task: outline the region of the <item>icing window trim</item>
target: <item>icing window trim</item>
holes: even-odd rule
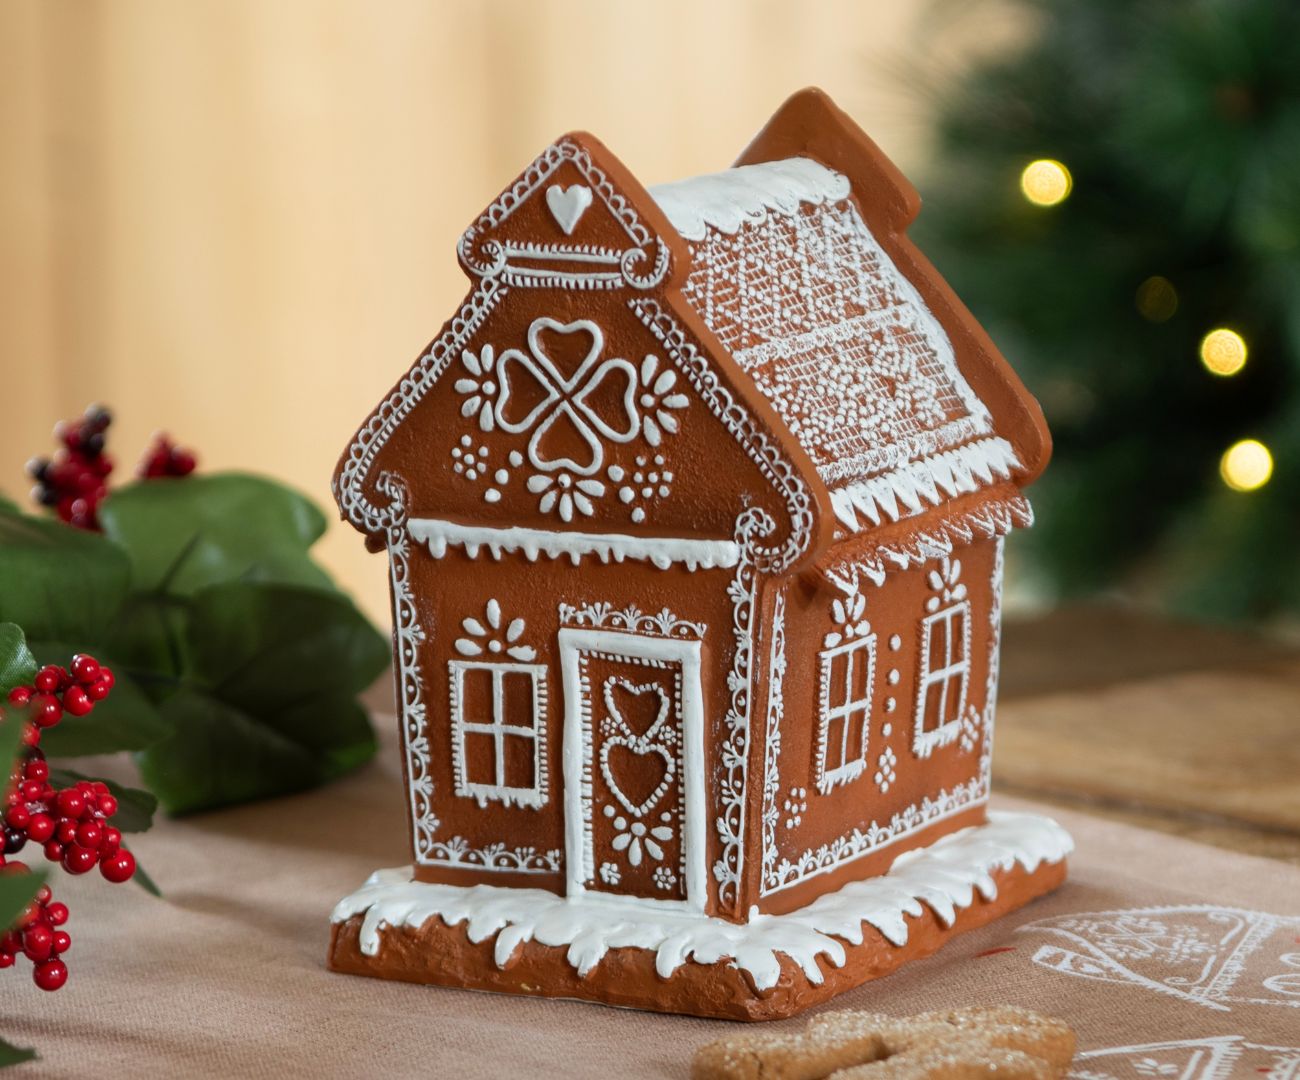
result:
[[[876,634],[870,633],[841,642],[819,652],[819,721],[816,784],[820,794],[827,795],[837,786],[847,784],[861,776],[867,767],[876,661]],[[867,665],[862,696],[855,695],[855,673],[864,658]],[[856,749],[850,746],[850,730],[857,716],[861,716],[861,734]],[[836,681],[834,673],[836,659],[844,658],[844,679]],[[839,724],[840,743],[837,752],[831,741],[832,727],[837,720]]]
[[[450,707],[453,765],[453,788],[457,796],[475,799],[484,810],[490,802],[534,809],[542,808],[548,802],[547,685],[546,665],[494,661],[450,660],[448,664],[450,688]],[[492,690],[492,716],[488,722],[467,719],[464,710],[464,682],[467,672],[484,671],[490,673]],[[469,780],[465,745],[467,735],[487,735],[493,739],[496,782],[489,784]],[[533,756],[533,783],[528,787],[508,785],[505,781],[505,738],[531,740]],[[504,715],[505,703],[504,682],[511,675],[529,678],[532,704],[531,725],[510,723]]]

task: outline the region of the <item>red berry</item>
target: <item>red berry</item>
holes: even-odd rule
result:
[[[110,856],[116,852],[120,846],[121,842],[121,832],[116,828],[109,826],[104,828],[103,833],[103,838],[100,847],[102,856]]]
[[[22,735],[22,741],[24,746],[31,748],[36,747],[40,739],[40,728],[34,724],[29,723],[24,728]]]
[[[87,694],[92,701],[100,701],[107,697],[111,689],[111,687],[107,680],[100,678],[86,686],[85,690]]]
[[[97,852],[89,848],[76,844],[72,844],[65,850],[62,862],[63,867],[68,873],[76,875],[84,874],[94,867],[98,860]]]
[[[99,824],[91,820],[82,822],[76,829],[76,839],[79,844],[87,848],[98,849],[103,836],[103,830]]]
[[[51,840],[44,845],[44,854],[47,860],[54,862],[60,862],[64,852],[64,845],[58,841]]]
[[[9,692],[8,701],[12,704],[18,707],[26,706],[31,698],[32,688],[24,686],[19,686],[14,688]]]
[[[24,773],[26,778],[33,781],[42,782],[48,779],[49,769],[47,762],[42,759],[37,758],[28,761],[24,767]]]
[[[100,671],[100,665],[94,658],[86,654],[76,654],[72,659],[70,666],[71,675],[80,683],[91,683],[98,679]]]
[[[51,925],[58,926],[63,925],[67,921],[69,913],[67,906],[61,902],[54,902],[47,905],[45,911],[48,919]]]
[[[98,800],[98,806],[100,811],[106,818],[114,815],[118,808],[118,802],[112,795],[104,794]]]
[[[99,675],[100,680],[106,682],[109,689],[111,690],[115,684],[115,677],[112,671],[109,667],[101,665]]]
[[[86,809],[84,797],[78,789],[70,788],[59,792],[57,800],[59,812],[66,818],[79,819]]]
[[[38,890],[35,897],[36,902],[41,905],[47,905],[51,899],[52,895],[52,891],[48,885],[42,885]]]
[[[26,956],[33,961],[42,961],[48,957],[54,940],[54,932],[47,926],[42,923],[38,923],[23,931],[23,950]]]
[[[53,940],[51,952],[56,956],[65,952],[69,949],[71,942],[70,935],[65,931],[56,931],[53,936]]]
[[[121,849],[112,857],[102,862],[100,866],[101,873],[109,882],[120,883],[127,881],[134,873],[136,868],[136,862],[133,855],[127,850]]]
[[[70,714],[77,717],[84,716],[92,710],[94,704],[84,688],[75,684],[64,692],[62,701],[64,709]]]
[[[52,959],[43,962],[36,966],[33,972],[34,981],[40,989],[53,992],[59,989],[66,983],[68,973],[66,965],[60,960]]]
[[[54,665],[46,665],[39,670],[34,680],[34,686],[36,690],[46,693],[56,691],[59,687],[61,681],[60,676],[60,669]]]
[[[56,828],[55,837],[58,842],[64,844],[72,843],[76,837],[77,826],[75,821],[64,819],[58,823]]]
[[[21,936],[16,930],[9,930],[0,936],[0,953],[11,955],[15,955],[22,950],[22,943]]]
[[[15,955],[11,953],[0,951],[0,970],[13,966],[15,962]]]
[[[27,836],[33,841],[40,844],[45,844],[55,834],[56,822],[50,815],[43,813],[32,814],[27,829]]]
[[[40,728],[52,727],[62,719],[63,710],[57,698],[47,693],[42,693],[33,697],[31,704],[31,720]]]
[[[9,825],[16,829],[24,829],[29,825],[31,816],[27,808],[21,805],[16,805],[9,808],[5,815],[5,819]]]

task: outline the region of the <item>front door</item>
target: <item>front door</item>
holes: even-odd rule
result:
[[[703,744],[699,641],[670,640],[614,631],[565,628],[559,632],[565,701],[564,760],[567,886],[570,897],[588,893],[703,909],[706,891]]]

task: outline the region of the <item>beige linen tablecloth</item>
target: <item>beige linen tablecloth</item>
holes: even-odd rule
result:
[[[403,863],[405,836],[392,720],[379,718],[387,739],[375,764],[327,790],[158,826],[132,845],[166,894],[160,901],[133,886],[110,886],[97,876],[54,879],[59,897],[72,905],[69,983],[59,994],[45,995],[30,982],[29,969],[0,973],[0,1035],[39,1050],[42,1060],[12,1070],[12,1077],[302,1077],[365,1076],[508,1077],[685,1077],[694,1048],[735,1028],[725,1023],[424,987],[330,974],[324,967],[330,910],[375,868]],[[1198,1078],[1289,1076],[1288,1056],[1299,1060],[1300,1033],[1300,869],[1074,814],[1056,812],[1078,841],[1069,885],[1003,921],[956,939],[936,956],[844,996],[835,1004],[899,1014],[976,1003],[1013,1003],[1066,1017],[1081,1036],[1078,1076]],[[995,799],[1004,809],[1033,810],[1032,804]]]

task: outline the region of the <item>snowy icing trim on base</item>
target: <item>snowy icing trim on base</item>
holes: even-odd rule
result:
[[[988,824],[965,829],[899,857],[887,874],[848,885],[784,916],[752,914],[742,925],[674,909],[655,911],[618,904],[589,895],[572,900],[539,890],[485,886],[464,887],[412,882],[409,868],[376,871],[362,888],[335,906],[332,923],[364,915],[359,936],[360,953],[372,957],[378,954],[384,929],[392,927],[417,930],[435,916],[451,927],[466,922],[468,939],[475,944],[495,938],[494,959],[503,968],[521,945],[533,939],[548,947],[567,947],[567,960],[582,978],[592,971],[612,948],[638,948],[655,951],[657,974],[666,979],[687,961],[710,965],[725,960],[747,974],[760,993],[774,988],[781,974],[780,954],[798,963],[811,985],[824,981],[817,957],[824,956],[832,966],[842,967],[847,959],[845,944],[861,945],[868,925],[897,948],[906,945],[909,935],[907,916],[920,917],[927,906],[945,927],[953,925],[959,910],[997,897],[994,871],[1009,871],[1018,865],[1031,874],[1041,865],[1062,861],[1073,849],[1073,840],[1054,820],[1033,815],[990,812]]]
[[[553,559],[568,557],[575,566],[579,564],[583,556],[594,555],[604,563],[620,563],[627,559],[647,561],[663,570],[679,562],[689,569],[735,566],[739,560],[739,547],[736,542],[654,537],[639,537],[614,533],[600,534],[515,527],[468,526],[445,520],[426,518],[410,518],[407,525],[412,538],[426,545],[433,557],[442,558],[450,545],[463,546],[469,558],[476,558],[485,547],[495,560],[509,552],[522,552],[531,562],[543,555]]]
[[[802,204],[818,205],[848,198],[851,185],[846,177],[811,159],[797,157],[752,165],[742,166],[651,187],[649,192],[674,227],[687,240],[702,241],[708,228],[733,236],[744,224],[762,222],[770,211],[792,217]]]
[[[857,482],[831,492],[831,501],[838,520],[854,532],[919,513],[928,507],[1007,479],[1022,466],[1011,444],[1000,436],[982,439],[905,465],[886,474]]]

